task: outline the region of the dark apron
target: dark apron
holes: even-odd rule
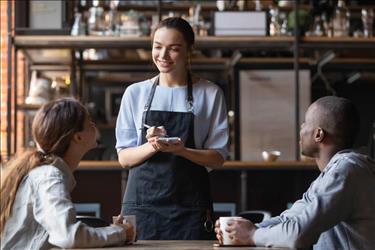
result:
[[[143,240],[198,240],[211,239],[213,235],[213,224],[211,219],[212,203],[210,196],[210,189],[208,173],[206,168],[172,153],[158,152],[146,161],[129,170],[129,177],[123,201],[122,214],[127,215],[136,215],[138,239]],[[150,109],[156,87],[159,83],[159,76],[155,81],[144,110],[142,122],[151,126],[164,126],[169,137],[179,137],[184,141],[186,147],[195,148],[193,103],[191,75],[188,73],[188,96],[187,100],[188,112],[151,111]],[[142,131],[142,144],[146,143],[146,127]]]

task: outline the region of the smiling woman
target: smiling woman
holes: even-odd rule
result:
[[[210,187],[207,167],[222,165],[227,155],[228,129],[225,100],[221,89],[213,83],[193,75],[190,71],[190,58],[194,42],[194,33],[188,22],[181,18],[167,18],[158,25],[152,38],[152,59],[159,71],[159,76],[133,84],[127,88],[122,99],[116,129],[117,148],[120,164],[126,168],[130,168],[127,186],[123,201],[122,214],[136,214],[139,226],[138,239],[179,240],[187,239],[196,240],[208,239],[213,237],[212,224],[212,205],[209,187]],[[167,136],[180,138],[180,140],[165,140]]]
[[[186,72],[188,64],[188,60],[191,49],[192,44],[188,44],[184,41],[184,37],[178,30],[174,29],[168,29],[167,27],[163,27],[156,31],[154,35],[153,44],[152,55],[153,61],[157,67],[160,73],[168,73],[176,77],[180,77],[181,82],[172,83],[170,82],[166,82],[163,84],[173,84],[169,87],[184,85],[185,77]]]

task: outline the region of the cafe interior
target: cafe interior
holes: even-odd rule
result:
[[[299,0],[293,1],[271,0],[51,0],[31,0],[27,1],[1,1],[1,166],[26,149],[37,147],[31,132],[34,116],[43,104],[64,97],[75,97],[86,107],[96,127],[96,146],[85,154],[74,172],[76,184],[71,196],[78,219],[92,226],[106,226],[112,223],[112,218],[122,210],[123,198],[131,177],[130,171],[119,163],[115,132],[117,119],[125,90],[134,83],[153,78],[159,73],[152,59],[152,34],[160,21],[172,17],[181,17],[191,25],[195,34],[195,42],[191,56],[191,72],[214,83],[224,94],[228,127],[228,153],[223,165],[207,168],[213,212],[213,222],[223,216],[241,216],[257,223],[278,215],[298,200],[320,174],[315,160],[302,154],[300,147],[300,128],[310,104],[323,96],[339,96],[351,100],[359,110],[361,124],[354,148],[370,158],[375,158],[375,56],[374,17],[375,3],[371,0]],[[159,249],[213,249],[218,242],[215,237],[204,243],[184,241],[180,243],[152,242]],[[151,249],[147,242],[141,240],[132,244],[134,248]]]

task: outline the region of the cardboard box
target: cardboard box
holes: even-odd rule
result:
[[[246,36],[250,35],[259,36],[265,36],[267,32],[267,18],[266,12],[262,11],[226,11],[222,12],[214,12],[214,32],[216,36],[228,36],[232,35],[239,36],[243,35]]]

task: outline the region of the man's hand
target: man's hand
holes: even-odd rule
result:
[[[228,233],[229,237],[234,245],[255,245],[254,241],[253,240],[253,235],[256,229],[255,225],[250,221],[242,218],[240,219],[235,219],[227,221],[227,225],[224,230]],[[220,228],[220,224],[219,220],[217,220],[215,226],[215,230],[217,239],[219,240],[220,244],[223,244],[223,233]]]
[[[222,232],[220,228],[220,223],[219,218],[217,221],[216,219],[215,228],[216,237],[219,241],[220,245],[224,244],[223,243],[223,237]]]

